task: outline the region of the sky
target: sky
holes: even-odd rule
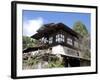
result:
[[[73,24],[74,26],[75,22],[80,21],[84,24],[85,24],[86,27],[89,33],[90,33],[91,24],[90,26],[91,22],[90,23],[91,19],[91,14],[89,13],[80,13],[76,12],[78,13],[72,12],[61,12],[47,11],[41,11],[27,10],[23,10],[23,15],[22,13],[23,21],[23,35],[26,36],[30,36],[34,35],[39,28],[44,24],[53,23],[59,23],[59,22],[63,23],[68,26],[68,27],[73,28]]]

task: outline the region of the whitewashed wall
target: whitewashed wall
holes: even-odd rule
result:
[[[60,54],[73,57],[77,57],[80,58],[81,57],[82,58],[81,52],[80,52],[75,50],[61,45],[56,45],[58,46],[54,46],[52,49],[52,53],[55,54]],[[73,53],[69,53],[68,50],[75,52]],[[79,55],[78,57],[77,52],[79,53]]]

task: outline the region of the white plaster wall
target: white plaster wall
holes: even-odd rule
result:
[[[79,53],[79,56],[77,56],[77,51],[73,49],[66,47],[65,47],[61,45],[56,45],[58,46],[54,46],[52,49],[52,54],[60,54],[73,57],[82,57]],[[69,55],[68,50],[73,50],[75,53],[70,54]],[[78,50],[78,52],[79,52],[79,51]]]
[[[52,49],[52,54],[60,54],[64,55],[65,53],[62,46],[60,45],[56,45],[58,46],[54,46]]]

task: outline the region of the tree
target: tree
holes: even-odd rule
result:
[[[75,23],[73,27],[73,31],[74,30],[81,35],[84,36],[88,35],[88,31],[86,27],[82,22],[79,21]]]
[[[81,45],[80,43],[81,47],[82,53],[84,53],[83,58],[88,59],[90,59],[91,55],[90,54],[90,44],[91,46],[90,41],[90,35],[86,27],[82,22],[79,21],[75,23],[73,27],[73,30],[83,36],[82,40],[81,41]]]
[[[37,41],[36,40],[31,38],[27,36],[23,36],[23,49],[30,47],[32,47],[36,45]]]
[[[84,54],[83,57],[87,59],[90,59],[91,56],[90,53],[91,55],[90,50],[90,45],[91,47],[90,39],[90,35],[87,35],[86,37],[85,35],[82,41],[83,49]]]

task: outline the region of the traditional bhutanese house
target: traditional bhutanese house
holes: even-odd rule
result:
[[[49,23],[51,24],[47,24],[43,25],[40,29],[38,29],[37,33],[31,36],[33,38],[39,40],[42,44],[46,45],[44,46],[35,47],[34,46],[33,51],[36,51],[46,49],[50,49],[52,54],[58,55],[62,55],[60,56],[63,57],[65,63],[65,67],[70,66],[74,67],[77,66],[88,66],[90,65],[90,61],[89,59],[85,59],[82,57],[83,55],[81,46],[82,36],[77,33],[67,26],[65,24],[61,23],[53,24],[55,23]],[[32,50],[31,48],[29,51]],[[27,49],[26,51],[28,51]]]

